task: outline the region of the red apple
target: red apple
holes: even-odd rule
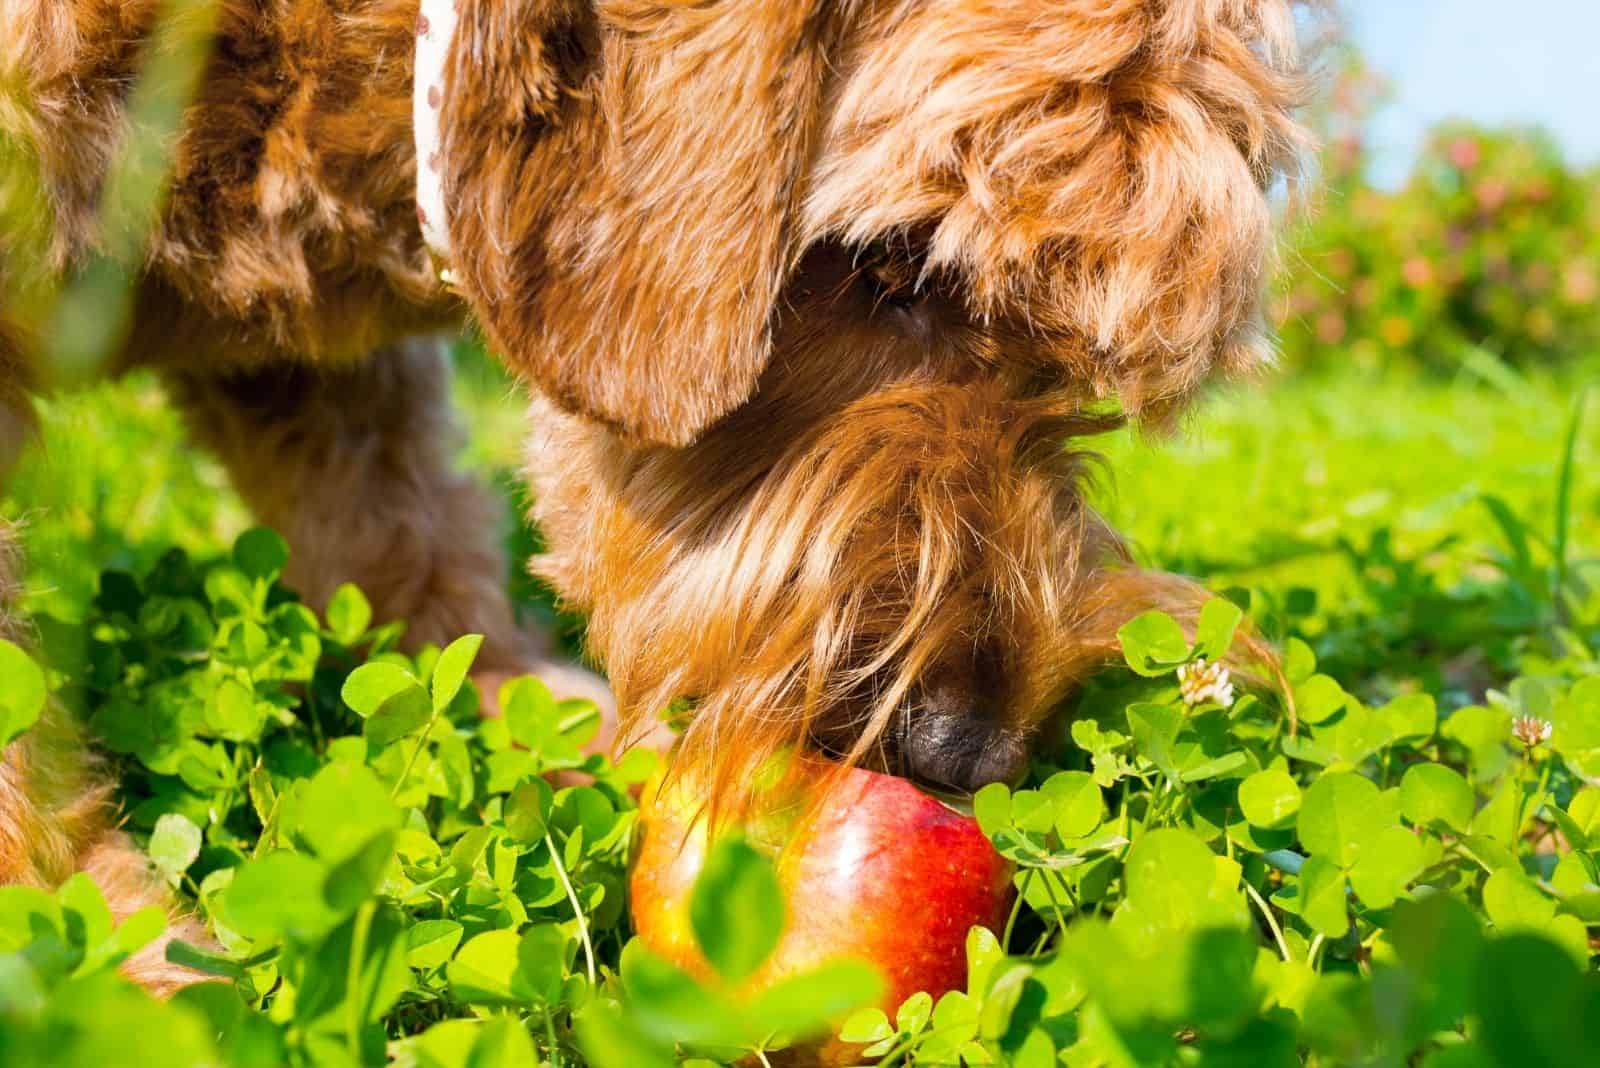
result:
[[[997,854],[975,821],[900,778],[861,769],[843,771],[812,764],[799,768],[799,797],[780,806],[768,805],[745,829],[751,843],[772,856],[787,906],[787,923],[772,957],[747,981],[752,992],[832,959],[847,957],[874,964],[886,980],[882,1008],[891,1015],[905,998],[921,990],[935,996],[966,985],[965,942],[972,925],[1001,932],[1013,896],[1011,864]],[[706,836],[702,797],[678,778],[647,787],[640,804],[640,842],[630,877],[631,912],[637,934],[652,950],[698,976],[712,974],[696,945],[689,919],[689,898],[705,857]],[[825,1062],[844,1051],[834,1048],[820,1055]]]

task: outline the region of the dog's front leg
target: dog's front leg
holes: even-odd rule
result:
[[[357,583],[373,603],[375,620],[404,619],[407,644],[440,643],[470,632],[486,636],[478,661],[480,689],[491,703],[502,679],[521,672],[539,674],[560,697],[591,697],[610,715],[611,695],[603,679],[550,653],[548,640],[517,627],[507,592],[507,563],[501,545],[505,515],[487,487],[454,467],[459,437],[450,412],[448,363],[441,343],[417,338],[377,353],[359,364],[325,368],[290,362],[237,372],[173,372],[167,381],[196,439],[217,453],[257,518],[284,534],[292,550],[286,581],[320,610],[341,582]]]

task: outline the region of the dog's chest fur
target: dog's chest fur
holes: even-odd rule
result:
[[[410,103],[417,0],[222,0],[216,43],[197,100],[188,111],[176,150],[172,190],[139,290],[132,336],[119,362],[246,364],[289,357],[334,362],[358,358],[403,334],[445,324],[459,313],[436,279],[416,226]],[[93,253],[103,176],[124,137],[128,91],[145,57],[158,4],[153,0],[0,0],[0,84],[24,86],[18,107],[0,107],[0,136],[18,139],[36,154],[54,206],[49,263],[57,271]],[[0,267],[21,273],[25,257],[0,245]]]

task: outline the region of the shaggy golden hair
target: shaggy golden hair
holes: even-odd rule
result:
[[[1100,401],[1115,394],[1128,415],[1165,424],[1211,374],[1247,372],[1267,359],[1257,302],[1272,231],[1266,190],[1296,159],[1294,12],[1283,0],[1110,0],[1106,2],[678,3],[466,0],[444,116],[452,234],[467,292],[494,345],[536,388],[531,476],[550,549],[537,568],[592,617],[590,634],[628,722],[642,724],[676,698],[695,698],[683,757],[711,770],[718,796],[736,789],[774,748],[808,743],[963,788],[1017,773],[1033,737],[1076,682],[1111,650],[1118,623],[1149,605],[1194,606],[1198,590],[1129,568],[1118,539],[1082,500],[1086,458],[1066,442],[1113,425]]]
[[[532,388],[530,472],[550,549],[535,566],[592,619],[590,635],[634,735],[673,701],[693,701],[683,755],[731,799],[770,752],[800,744],[964,789],[1020,772],[1032,741],[1083,677],[1113,652],[1115,627],[1151,604],[1191,609],[1202,594],[1178,579],[1139,571],[1083,495],[1092,462],[1078,442],[1128,417],[1165,424],[1213,374],[1247,372],[1267,359],[1257,301],[1271,236],[1267,192],[1299,150],[1294,13],[1289,0],[464,0],[445,79],[443,159],[460,288],[494,348]],[[408,618],[417,641],[483,630],[493,671],[543,663],[507,607],[490,501],[451,468],[440,351],[413,336],[458,322],[463,306],[439,285],[416,228],[409,109],[416,0],[222,0],[209,64],[176,138],[171,187],[134,282],[133,316],[112,368],[159,368],[200,441],[217,450],[252,506],[290,535],[298,580],[314,603],[345,579],[371,587],[380,613]],[[128,95],[162,5],[156,0],[0,0],[0,146],[38,172],[47,206],[41,233],[0,231],[0,294],[71,275],[119,236],[99,230],[109,163],[128,134]],[[19,740],[0,763],[0,880],[51,883],[76,866],[100,871],[122,913],[155,895],[111,822],[87,760],[64,725]],[[0,306],[0,472],[25,437],[39,323]],[[142,976],[159,985],[182,975],[146,960]],[[19,187],[0,176],[0,219]]]

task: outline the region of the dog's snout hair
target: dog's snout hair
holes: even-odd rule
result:
[[[974,326],[943,298],[885,303],[881,285],[849,250],[823,246],[800,269],[775,333],[778,356],[752,399],[686,449],[644,448],[542,401],[534,414],[536,511],[551,545],[537,567],[592,617],[588,637],[606,663],[622,712],[638,724],[681,697],[694,699],[680,759],[708,774],[715,796],[737,798],[769,755],[789,747],[813,747],[952,788],[969,789],[1025,771],[1027,746],[1073,684],[1115,649],[1114,629],[1137,607],[1172,601],[1173,580],[1129,570],[1119,540],[1083,498],[1095,458],[1069,442],[1115,427],[1121,417],[1086,408],[1081,392],[1039,387],[1034,368],[1005,362],[1028,342]]]
[[[538,388],[533,476],[550,550],[537,566],[571,602],[592,612],[590,634],[626,716],[639,723],[681,698],[695,706],[682,755],[709,768],[718,793],[737,793],[755,763],[784,746],[809,745],[964,787],[1015,774],[1029,742],[1076,682],[1115,648],[1115,625],[1151,605],[1193,605],[1194,588],[1129,568],[1120,541],[1083,499],[1092,464],[1080,441],[1127,418],[1164,422],[1213,374],[1248,371],[1267,359],[1257,308],[1272,219],[1267,192],[1300,148],[1294,14],[1289,0],[1109,0],[1105,2],[681,3],[521,3],[525,28],[545,17],[562,46],[529,106],[507,118],[503,93],[473,92],[474,80],[504,82],[506,7],[465,0],[445,135],[462,275],[492,339]],[[972,695],[968,711],[951,708],[951,685]],[[589,41],[589,60],[573,62],[573,41]]]
[[[717,768],[725,787],[747,780],[748,765],[785,746],[820,742],[846,758],[894,766],[899,754],[883,747],[901,718],[913,732],[927,674],[965,668],[975,648],[1003,649],[1004,667],[961,682],[1024,734],[1030,717],[1059,698],[1066,658],[1078,660],[1074,616],[1096,565],[1114,551],[1114,541],[1075,491],[1082,458],[1061,448],[1055,435],[1073,424],[1043,402],[1020,406],[977,386],[910,380],[861,396],[791,440],[761,442],[757,424],[714,433],[692,451],[639,458],[612,444],[599,450],[598,480],[542,480],[539,513],[549,530],[552,552],[541,562],[546,575],[593,612],[589,636],[605,658],[621,707],[645,716],[684,696],[696,701],[683,755]],[[588,431],[579,421],[547,411],[540,414],[559,456]]]

